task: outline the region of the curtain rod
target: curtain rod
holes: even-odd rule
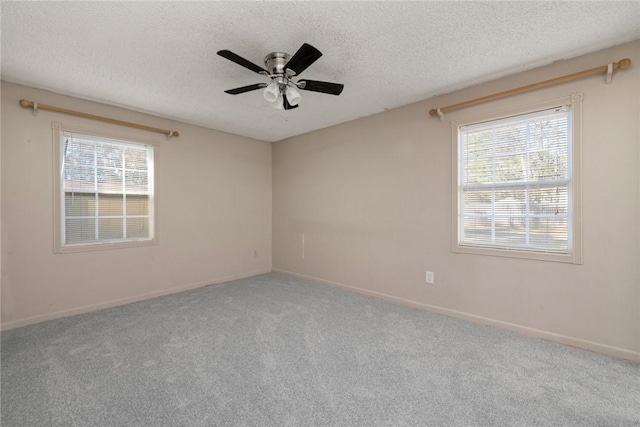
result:
[[[152,127],[111,118],[81,112],[38,103],[24,99],[20,99],[20,106],[27,108],[32,108],[35,114],[38,109],[53,111],[90,119],[101,121],[105,122],[139,129],[154,132],[161,133],[169,137],[175,137],[179,136],[179,132],[175,131]]]
[[[610,64],[579,72],[524,86],[500,92],[447,106],[435,109],[431,109],[428,113],[432,116],[438,116],[442,119],[442,114],[451,111],[484,102],[505,97],[512,95],[573,80],[592,75],[607,72],[607,83],[610,82],[613,71],[618,69],[622,70],[628,68],[632,62],[628,57],[615,63]]]

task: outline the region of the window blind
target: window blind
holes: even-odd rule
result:
[[[63,217],[64,245],[70,245],[105,242],[151,239],[152,206],[150,200],[153,195],[153,150],[146,146],[99,138],[87,135],[63,132],[62,192],[64,213]]]
[[[568,253],[572,250],[571,191],[572,176],[571,165],[571,109],[568,105],[542,111],[459,127],[459,201],[458,205],[459,245],[564,253]]]

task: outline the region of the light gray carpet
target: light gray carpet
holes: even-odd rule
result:
[[[558,425],[569,426],[640,425],[640,365],[548,342],[525,338],[508,332],[395,305],[359,295],[274,274],[270,274],[4,332],[1,336],[1,419],[3,427],[16,426],[368,426]]]

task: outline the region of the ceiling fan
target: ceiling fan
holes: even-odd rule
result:
[[[301,97],[297,89],[312,91],[335,95],[340,95],[344,88],[343,84],[312,80],[300,80],[294,81],[293,78],[298,76],[312,64],[322,56],[322,52],[305,42],[293,56],[283,52],[272,52],[264,57],[265,68],[257,65],[228,50],[219,50],[217,54],[231,61],[248,69],[271,79],[271,83],[259,83],[227,90],[224,92],[235,95],[264,88],[263,96],[268,101],[273,103],[276,108],[287,110],[298,107]]]

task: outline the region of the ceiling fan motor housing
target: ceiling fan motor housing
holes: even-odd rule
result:
[[[289,54],[282,52],[273,52],[265,56],[264,61],[266,70],[272,75],[285,75],[285,66],[289,61],[291,57]]]

